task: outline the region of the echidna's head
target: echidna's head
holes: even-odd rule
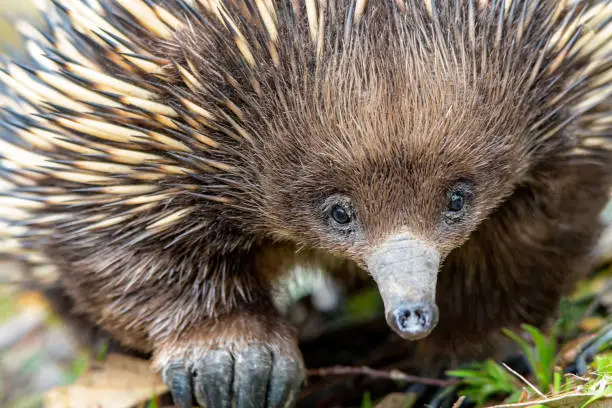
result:
[[[417,339],[428,335],[437,323],[436,282],[440,265],[452,250],[462,245],[491,212],[502,203],[522,180],[529,166],[529,135],[526,130],[529,113],[517,90],[502,86],[494,75],[473,80],[466,77],[460,66],[443,67],[439,59],[416,60],[400,51],[386,48],[385,52],[364,54],[357,52],[348,59],[352,65],[339,65],[323,71],[319,94],[312,83],[293,91],[286,100],[290,111],[276,116],[269,131],[275,135],[274,140],[266,149],[267,170],[262,176],[266,199],[266,216],[278,236],[352,260],[369,272],[377,283],[384,302],[388,324],[404,338]]]

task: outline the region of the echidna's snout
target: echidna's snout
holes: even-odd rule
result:
[[[411,340],[416,340],[427,336],[436,327],[438,320],[438,309],[435,303],[436,284],[438,271],[440,263],[440,256],[437,250],[425,242],[414,238],[408,234],[400,234],[385,241],[374,250],[368,261],[368,268],[377,284],[384,303],[387,322],[391,328],[403,338]]]

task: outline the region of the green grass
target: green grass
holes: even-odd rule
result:
[[[593,396],[580,407],[584,408],[596,401],[597,401],[605,397],[612,397],[612,353],[606,354],[595,356],[594,364],[596,379],[587,385],[587,391],[592,391],[595,395]]]
[[[370,392],[365,392],[363,396],[362,402],[360,407],[363,408],[372,408],[373,406],[373,405]]]
[[[518,335],[510,330],[504,329],[503,332],[520,346],[526,358],[537,381],[535,384],[540,392],[545,393],[549,391],[553,382],[554,372],[555,365],[557,361],[557,339],[556,330],[553,329],[552,333],[547,337],[535,327],[528,325],[522,325],[523,329],[530,335],[533,345],[529,344]]]
[[[492,360],[488,360],[482,363],[477,363],[463,369],[448,371],[447,375],[461,379],[461,387],[460,394],[466,396],[477,405],[481,406],[494,397],[499,396],[510,396],[507,401],[513,401],[520,396],[521,390],[520,385],[515,377],[502,366]]]
[[[462,369],[449,371],[447,374],[460,380],[459,394],[466,396],[480,407],[488,406],[494,402],[513,403],[522,400],[541,399],[545,396],[560,396],[579,393],[589,397],[579,408],[584,408],[605,397],[612,397],[612,353],[605,353],[612,345],[607,343],[601,349],[602,354],[596,356],[587,375],[583,377],[564,375],[560,363],[560,338],[573,339],[568,334],[577,335],[580,320],[570,304],[564,300],[559,319],[549,333],[545,334],[533,326],[527,325],[522,326],[526,339],[514,332],[504,328],[503,332],[517,344],[528,361],[531,371],[529,379],[523,378],[509,369],[491,360],[469,366]],[[602,331],[606,330],[605,325]]]

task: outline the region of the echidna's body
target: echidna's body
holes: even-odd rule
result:
[[[50,30],[44,35],[22,24],[33,60],[27,67],[6,61],[1,72],[1,113],[2,249],[29,262],[41,277],[54,272],[80,311],[130,346],[153,351],[178,401],[185,403],[192,393],[213,407],[228,403],[232,387],[240,408],[252,400],[280,404],[300,382],[301,365],[292,330],[274,313],[271,301],[276,283],[292,263],[319,263],[336,272],[355,265],[370,272],[380,287],[390,325],[404,337],[418,339],[428,334],[436,324],[438,304],[440,324],[423,343],[434,353],[481,351],[503,327],[526,322],[541,325],[554,310],[558,300],[589,267],[588,256],[599,230],[597,219],[610,187],[612,118],[609,101],[612,91],[611,2],[481,1],[412,1],[401,11],[390,1],[241,0],[227,1],[62,0],[49,11]]]

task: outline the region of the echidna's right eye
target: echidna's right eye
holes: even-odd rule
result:
[[[342,206],[338,204],[335,204],[330,210],[330,215],[333,219],[333,220],[339,224],[347,224],[351,221],[351,217],[348,211]]]

